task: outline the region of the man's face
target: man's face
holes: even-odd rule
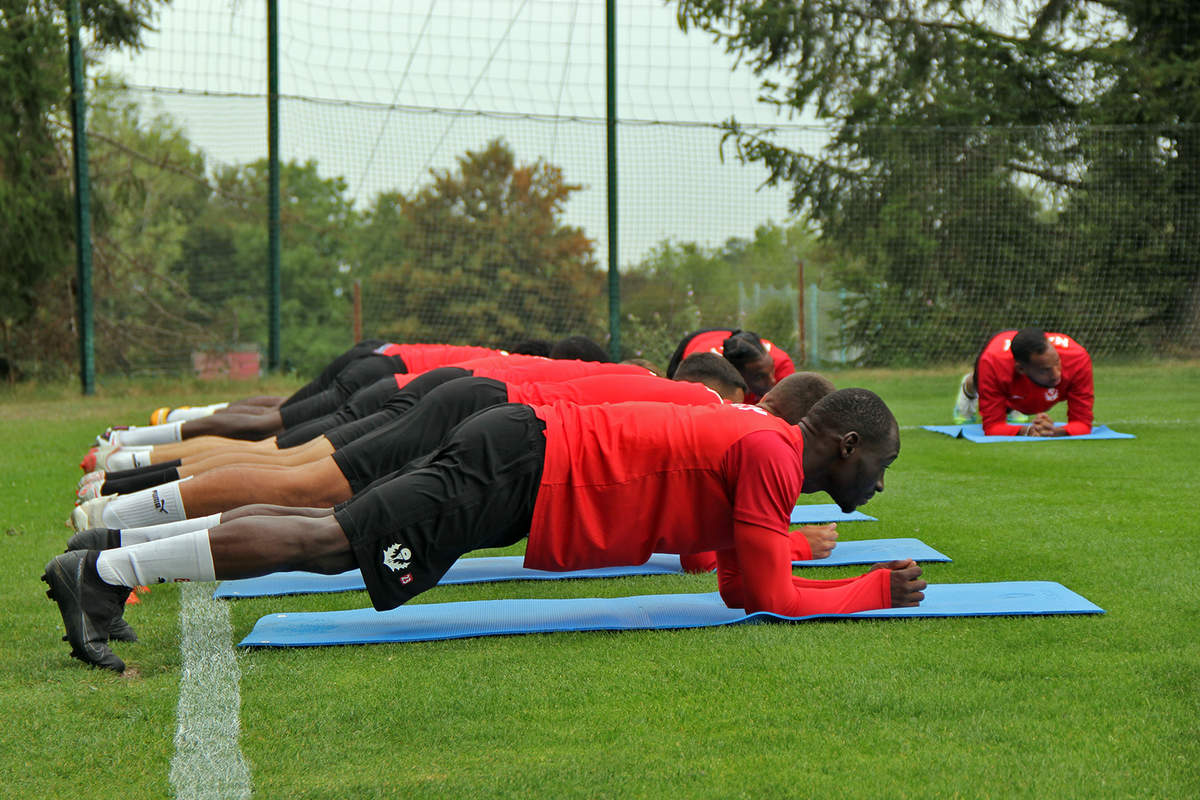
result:
[[[769,354],[765,354],[757,360],[747,363],[741,370],[742,375],[752,393],[761,397],[775,385],[774,370],[774,362]]]
[[[838,460],[831,471],[828,493],[843,512],[848,513],[869,501],[875,493],[884,491],[884,472],[899,455],[898,436],[889,437],[887,442],[873,444],[862,442],[857,433],[844,434]]]
[[[1044,388],[1053,388],[1060,383],[1062,375],[1061,360],[1057,351],[1053,346],[1048,346],[1045,351],[1031,355],[1028,363],[1015,362],[1016,370],[1025,375],[1035,384]]]

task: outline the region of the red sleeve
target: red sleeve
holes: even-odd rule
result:
[[[847,613],[864,610],[890,607],[890,570],[874,570],[856,578],[826,581],[797,578],[791,572],[790,545],[788,538],[774,531],[742,523],[734,523],[734,548],[717,551],[718,585],[723,600],[729,608],[743,608],[749,613],[764,611],[794,617],[827,613]]]
[[[799,453],[776,431],[761,430],[747,434],[730,447],[725,456],[722,469],[726,475],[733,476],[730,486],[730,495],[733,499],[733,517],[735,522],[742,522],[774,530],[782,536],[789,528],[791,512],[802,490],[803,476]]]
[[[706,573],[714,571],[718,566],[717,551],[706,551],[706,552],[690,554],[680,556],[681,564],[684,571],[690,573]],[[811,547],[807,539],[798,528],[787,533],[790,547],[790,561],[806,561],[812,559]]]
[[[977,376],[978,382],[977,388],[979,412],[983,429],[985,435],[1020,435],[1021,426],[1009,424],[1006,418],[1006,385],[1011,376],[1001,374],[1005,362],[998,363],[986,353],[979,360]]]
[[[809,542],[800,529],[793,529],[788,532],[788,536],[791,546],[791,561],[802,561],[811,560],[813,556]]]
[[[743,523],[774,532],[787,546],[790,556],[787,562],[789,575],[791,560],[806,560],[811,558],[811,549],[802,534],[788,531],[791,511],[802,488],[803,476],[798,453],[775,432],[763,430],[750,433],[736,442],[725,455],[722,471],[734,477],[728,491],[734,499],[732,512],[735,524]],[[717,557],[711,551],[681,555],[681,564],[686,572],[708,572],[717,567]]]
[[[1094,388],[1093,383],[1093,372],[1090,357],[1082,353],[1073,372],[1070,388],[1067,396],[1068,414],[1068,422],[1065,428],[1068,435],[1085,435],[1091,432],[1093,423]]]

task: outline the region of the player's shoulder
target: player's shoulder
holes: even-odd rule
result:
[[[1046,332],[1046,338],[1055,348],[1059,352],[1060,356],[1072,356],[1086,358],[1091,358],[1084,346],[1072,337],[1066,334],[1053,332]]]

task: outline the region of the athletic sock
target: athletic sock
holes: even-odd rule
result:
[[[223,408],[228,406],[229,402],[222,402],[206,406],[194,407],[185,407],[171,410],[167,416],[167,422],[184,422],[202,418],[210,415]]]
[[[177,467],[161,467],[161,468],[145,470],[142,474],[120,478],[107,477],[101,488],[101,494],[128,494],[140,490],[179,480],[180,476]]]
[[[121,529],[182,520],[187,518],[179,488],[183,481],[179,480],[153,488],[116,496],[103,507],[101,520],[105,527]]]
[[[114,431],[112,438],[113,443],[125,446],[131,446],[135,447],[174,443],[182,440],[181,429],[183,422],[170,422],[159,425],[132,427],[122,430]]]
[[[104,461],[104,468],[118,471],[147,466],[153,466],[151,462],[153,447],[126,447],[122,446],[107,455]]]
[[[103,551],[98,558],[96,567],[100,577],[107,583],[120,586],[134,586],[176,581],[214,581],[215,575],[208,529],[203,529],[164,539]]]
[[[203,517],[181,520],[176,522],[122,529],[120,531],[120,542],[122,546],[137,544],[178,536],[182,534],[208,529],[220,524],[221,514],[217,513]]]

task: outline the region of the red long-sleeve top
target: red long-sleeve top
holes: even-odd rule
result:
[[[1058,353],[1061,361],[1061,381],[1056,387],[1048,388],[1037,385],[1016,370],[1015,360],[1011,352],[1011,342],[1017,330],[1000,332],[986,345],[977,362],[976,376],[979,412],[985,435],[1018,435],[1022,426],[1007,424],[1007,409],[1013,409],[1025,414],[1043,413],[1059,402],[1066,401],[1068,422],[1065,427],[1068,435],[1083,435],[1091,432],[1093,421],[1094,390],[1092,364],[1089,354],[1080,344],[1065,334],[1046,332],[1046,338]]]
[[[791,575],[790,513],[803,487],[803,440],[800,430],[752,405],[724,405],[688,407],[638,402],[587,406],[564,404],[534,407],[546,426],[546,457],[525,557],[526,567],[557,571],[644,563],[655,551],[682,555],[718,550],[718,582],[723,599],[732,607],[796,616],[818,613],[838,613],[890,606],[890,571],[881,569],[848,581],[807,581]]]

